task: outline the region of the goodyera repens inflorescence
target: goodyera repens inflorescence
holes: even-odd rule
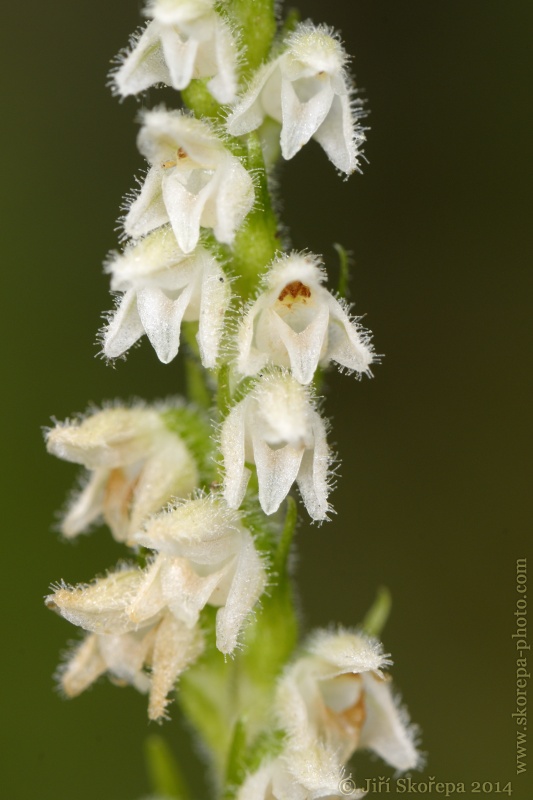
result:
[[[160,361],[167,364],[183,352],[188,396],[151,405],[110,403],[46,430],[48,452],[85,468],[85,478],[62,516],[61,532],[70,539],[103,521],[127,554],[117,567],[91,583],[73,586],[60,582],[46,599],[47,606],[87,632],[58,671],[63,694],[76,697],[103,675],[147,694],[150,720],[166,720],[176,687],[178,704],[210,755],[211,796],[244,800],[307,800],[362,796],[346,765],[356,750],[368,748],[399,772],[420,766],[415,730],[395,697],[386,669],[392,663],[376,638],[384,615],[376,605],[362,628],[318,630],[300,642],[287,563],[297,516],[294,485],[310,518],[319,523],[329,518],[334,458],[316,392],[330,364],[356,376],[369,375],[376,358],[370,339],[342,295],[327,289],[328,273],[319,255],[291,250],[271,198],[272,172],[314,138],[341,175],[358,171],[366,130],[359,124],[364,111],[347,70],[348,58],[338,35],[325,25],[299,21],[294,11],[284,20],[275,0],[149,0],[143,11],[147,21],[118,58],[110,77],[113,91],[122,98],[164,85],[182,93],[180,108],[158,107],[141,112],[138,146],[148,165],[122,216],[123,250],[109,254],[105,267],[116,304],[100,334],[101,351],[107,360],[122,358],[145,334]]]

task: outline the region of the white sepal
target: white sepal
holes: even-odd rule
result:
[[[149,719],[158,720],[165,716],[168,703],[168,696],[173,690],[180,674],[202,654],[204,647],[204,641],[201,631],[197,628],[189,628],[179,621],[172,614],[168,613],[162,616],[157,628],[151,660],[151,684],[149,700]]]

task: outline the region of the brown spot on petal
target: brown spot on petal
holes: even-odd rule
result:
[[[167,169],[171,168],[176,166],[179,161],[188,157],[186,151],[181,147],[179,147],[176,153],[176,160],[168,160],[162,163],[162,168]]]
[[[305,302],[306,299],[311,297],[311,289],[300,281],[296,280],[288,284],[283,288],[278,297],[278,301],[285,303],[286,305],[290,307],[294,301],[299,300]]]

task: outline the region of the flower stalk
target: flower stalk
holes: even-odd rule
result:
[[[149,720],[161,722],[171,717],[174,695],[207,752],[214,795],[229,800],[308,800],[346,796],[348,761],[357,750],[370,749],[396,770],[411,770],[420,764],[415,731],[396,702],[386,670],[392,662],[377,639],[389,612],[390,598],[383,590],[360,629],[319,631],[301,640],[295,605],[291,565],[300,504],[317,524],[330,519],[336,457],[328,441],[329,426],[315,391],[331,364],[358,377],[369,376],[377,359],[369,335],[347,305],[348,258],[340,246],[341,280],[337,295],[327,288],[327,267],[316,254],[293,252],[283,236],[272,190],[273,172],[314,138],[337,170],[347,176],[358,170],[365,133],[359,122],[363,112],[347,69],[349,59],[336,33],[290,13],[284,21],[274,0],[149,0],[143,12],[148,22],[119,59],[111,77],[114,92],[124,98],[164,84],[176,90],[179,107],[144,110],[137,142],[149,168],[123,219],[123,250],[109,255],[105,267],[116,303],[100,335],[103,356],[112,362],[145,337],[163,364],[185,357],[188,396],[153,405],[107,406],[56,426],[45,433],[49,453],[83,466],[82,487],[65,511],[61,532],[72,539],[102,521],[125,550],[126,559],[104,576],[82,586],[56,585],[46,599],[47,606],[86,633],[60,671],[59,682],[66,696],[77,695],[103,676],[147,694]],[[154,792],[184,800],[189,794],[163,740],[151,737],[147,746]],[[353,783],[352,800],[363,796]]]

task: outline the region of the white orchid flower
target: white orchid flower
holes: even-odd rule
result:
[[[217,240],[226,244],[232,244],[237,229],[251,208],[254,200],[252,179],[237,157],[231,154],[206,122],[194,118],[180,111],[168,111],[161,108],[144,113],[142,127],[138,137],[138,148],[151,165],[139,194],[133,201],[124,220],[124,228],[127,235],[135,239],[140,238],[156,228],[170,222],[179,246],[184,253],[191,253],[198,243],[201,227],[212,229]]]
[[[62,521],[61,531],[68,538],[72,538],[86,529],[102,515],[117,541],[128,541],[131,534],[138,529],[145,518],[160,509],[174,497],[185,497],[197,487],[198,475],[196,463],[181,438],[167,428],[159,411],[140,407],[133,408],[115,407],[95,412],[80,421],[60,424],[46,433],[47,450],[62,459],[82,465],[93,472],[82,491],[75,497]]]
[[[281,151],[285,159],[291,159],[312,137],[321,145],[332,162],[341,171],[349,174],[358,169],[359,150],[366,137],[358,122],[362,109],[352,98],[353,93],[345,68],[347,56],[337,37],[326,26],[315,26],[309,22],[299,24],[288,40],[283,53],[258,71],[250,86],[236,104],[227,121],[227,129],[231,135],[238,136],[257,129],[267,116],[281,123]]]
[[[326,753],[323,748],[317,748],[311,740],[305,749],[294,750],[287,746],[280,756],[262,764],[258,770],[245,778],[236,795],[236,800],[333,800],[333,798],[348,798],[348,800],[359,800],[365,795],[364,791],[357,789],[353,781],[344,779],[344,769],[333,753]]]
[[[228,24],[214,8],[215,0],[154,0],[149,2],[144,12],[151,20],[140,36],[135,37],[125,55],[119,55],[120,64],[112,73],[112,85],[116,93],[123,97],[139,93],[155,84],[165,84],[177,90],[184,90],[194,78],[211,78],[206,86],[215,99],[222,104],[231,103],[235,98],[237,86],[236,68],[238,53],[237,44]]]
[[[206,496],[188,501],[150,519],[143,530],[133,537],[136,543],[159,553],[147,570],[141,587],[127,613],[139,623],[168,608],[176,617],[189,627],[197,625],[200,612],[207,604],[218,607],[216,627],[217,648],[224,653],[231,653],[237,645],[239,633],[266,585],[266,572],[249,531],[243,526],[237,513],[229,509],[220,497]]]
[[[276,705],[279,721],[288,733],[289,747],[302,747],[309,736],[321,742],[327,752],[335,751],[342,762],[347,761],[356,749],[367,748],[372,750],[394,768],[403,771],[415,768],[420,764],[420,756],[414,743],[415,731],[408,721],[405,713],[394,700],[389,679],[383,675],[382,669],[391,663],[378,642],[346,630],[337,631],[317,631],[307,647],[308,654],[297,660],[286,672],[278,684],[276,699]]]
[[[294,379],[288,372],[282,371],[264,375],[248,395],[231,409],[221,428],[220,447],[224,463],[224,495],[231,508],[238,508],[242,503],[250,475],[246,462],[255,464],[259,483],[259,501],[264,512],[269,515],[276,511],[296,480],[308,513],[315,520],[325,520],[328,512],[329,472],[331,453],[327,444],[325,423],[314,407],[308,390]]]
[[[131,243],[122,254],[116,254],[107,262],[106,269],[111,275],[111,291],[122,292],[116,308],[102,334],[103,354],[109,358],[118,358],[146,333],[162,363],[169,363],[179,353],[181,321],[200,321],[197,338],[202,364],[207,368],[215,367],[224,324],[224,316],[230,301],[230,287],[222,269],[212,254],[204,248],[198,247],[189,255],[184,254],[178,245],[171,229],[167,226],[156,230],[138,242]]]
[[[200,631],[186,626],[168,612],[151,617],[142,627],[132,620],[128,609],[142,586],[143,574],[138,568],[112,573],[88,586],[70,587],[62,586],[46,599],[48,607],[57,611],[69,621],[91,632],[73,652],[60,673],[60,684],[67,697],[75,697],[106,672],[117,683],[130,684],[142,692],[149,692],[149,717],[154,720],[163,717],[168,703],[167,696],[173,689],[178,677],[203,651],[203,638]],[[144,670],[150,666],[150,673]]]
[[[266,276],[263,289],[256,300],[246,311],[238,330],[237,343],[238,347],[237,366],[242,375],[253,375],[269,364],[290,368],[294,379],[303,384],[310,384],[318,366],[327,366],[330,360],[351,371],[369,374],[374,355],[369,342],[369,335],[348,314],[345,306],[321,285],[327,278],[317,256],[295,253],[275,260]]]

